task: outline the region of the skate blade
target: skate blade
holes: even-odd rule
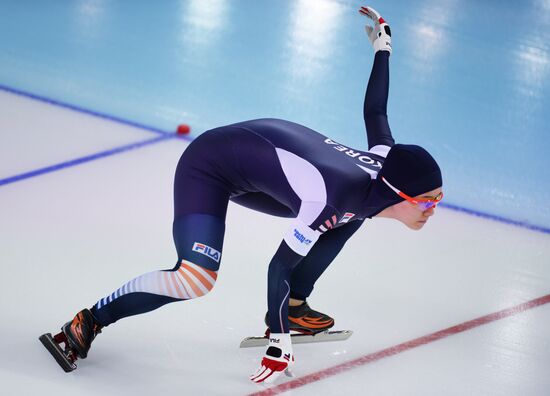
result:
[[[68,358],[66,354],[55,341],[50,332],[39,337],[39,340],[50,353],[65,372],[71,372],[77,368],[76,364]]]
[[[335,341],[343,341],[348,339],[354,332],[350,330],[342,330],[338,331],[326,331],[314,334],[291,334],[291,338],[292,344],[294,344],[324,342]],[[242,340],[240,344],[240,348],[267,346],[269,339],[263,336],[261,337],[248,337]]]

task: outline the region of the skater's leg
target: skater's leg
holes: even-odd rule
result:
[[[217,217],[205,214],[193,214],[183,216],[175,220],[173,227],[175,244],[178,252],[178,263],[173,269],[151,272],[140,276],[128,282],[108,296],[98,301],[92,309],[92,313],[102,325],[106,326],[122,318],[150,311],[168,303],[200,297],[209,292],[214,287],[220,262],[225,228],[224,220]]]
[[[208,293],[213,287],[217,278],[217,272],[220,264],[225,226],[224,219],[206,214],[190,214],[176,219],[173,226],[175,243],[178,254],[178,263],[173,269],[169,270],[156,271],[144,274],[126,283],[109,295],[98,301],[91,310],[93,315],[102,326],[106,326],[122,318],[147,312],[158,308],[168,303],[200,297]]]
[[[202,296],[209,292],[215,284],[220,263],[225,225],[225,217],[230,194],[230,187],[214,172],[218,164],[212,159],[211,134],[209,138],[198,138],[188,148],[178,163],[174,186],[174,207],[175,213],[173,226],[174,238],[178,255],[177,265],[170,270],[155,271],[140,276],[126,283],[109,295],[98,301],[90,310],[84,309],[62,328],[62,332],[54,336],[45,334],[39,338],[66,371],[74,370],[76,357],[85,358],[95,336],[100,333],[102,328],[122,318],[150,311],[172,302],[190,299]]]
[[[155,271],[140,276],[128,282],[112,293],[97,302],[91,310],[94,316],[101,325],[106,326],[124,317],[148,312],[168,303],[200,297],[209,292],[214,287],[220,262],[225,228],[225,218],[230,194],[228,189],[215,174],[215,164],[208,159],[212,156],[211,146],[220,142],[210,142],[213,137],[210,133],[196,139],[182,155],[177,165],[174,183],[174,213],[173,232],[178,258],[176,266],[170,270]]]

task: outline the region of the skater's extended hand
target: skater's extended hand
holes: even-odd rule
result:
[[[254,374],[250,376],[251,380],[258,383],[263,382],[270,383],[274,381],[284,372],[287,376],[292,376],[292,375],[289,369],[294,362],[290,334],[286,333],[271,333],[269,337],[269,342],[266,351],[259,368]]]
[[[373,21],[374,27],[367,24],[365,28],[367,32],[370,41],[373,46],[375,52],[382,50],[387,51],[391,53],[392,49],[391,44],[391,31],[389,26],[377,11],[371,7],[363,7],[359,10],[360,14],[368,17]]]

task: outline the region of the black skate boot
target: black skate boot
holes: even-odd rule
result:
[[[48,350],[58,363],[67,373],[77,368],[75,363],[78,358],[86,358],[92,342],[97,334],[101,333],[101,327],[95,320],[89,309],[84,309],[77,314],[73,319],[62,327],[62,331],[54,336],[49,333],[44,334],[38,338]],[[60,344],[64,344],[63,350]]]
[[[90,348],[92,342],[95,338],[97,334],[101,333],[101,327],[95,320],[89,309],[84,309],[75,316],[71,322],[67,322],[62,328],[62,331],[66,336],[71,348],[73,348],[81,359],[85,359]]]
[[[334,326],[334,319],[323,313],[314,310],[310,308],[307,302],[303,302],[300,306],[289,306],[289,314],[288,318],[289,322],[289,328],[291,331],[295,331],[306,334],[316,334],[327,330]],[[265,320],[266,325],[269,327],[269,322],[268,313],[266,313]]]

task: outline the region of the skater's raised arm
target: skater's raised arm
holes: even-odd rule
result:
[[[365,96],[364,105],[364,120],[367,133],[369,150],[373,147],[378,145],[393,146],[395,143],[389,125],[387,115],[387,105],[389,85],[389,68],[388,66],[389,52],[385,51],[380,51],[375,54],[375,58]]]
[[[387,105],[389,89],[389,57],[391,53],[391,33],[388,25],[375,10],[369,7],[362,7],[360,13],[371,19],[374,23],[374,27],[366,26],[367,33],[375,51],[375,57],[365,96],[364,105],[364,119],[367,133],[369,150],[376,145],[393,146],[395,142],[392,136],[387,117]]]

